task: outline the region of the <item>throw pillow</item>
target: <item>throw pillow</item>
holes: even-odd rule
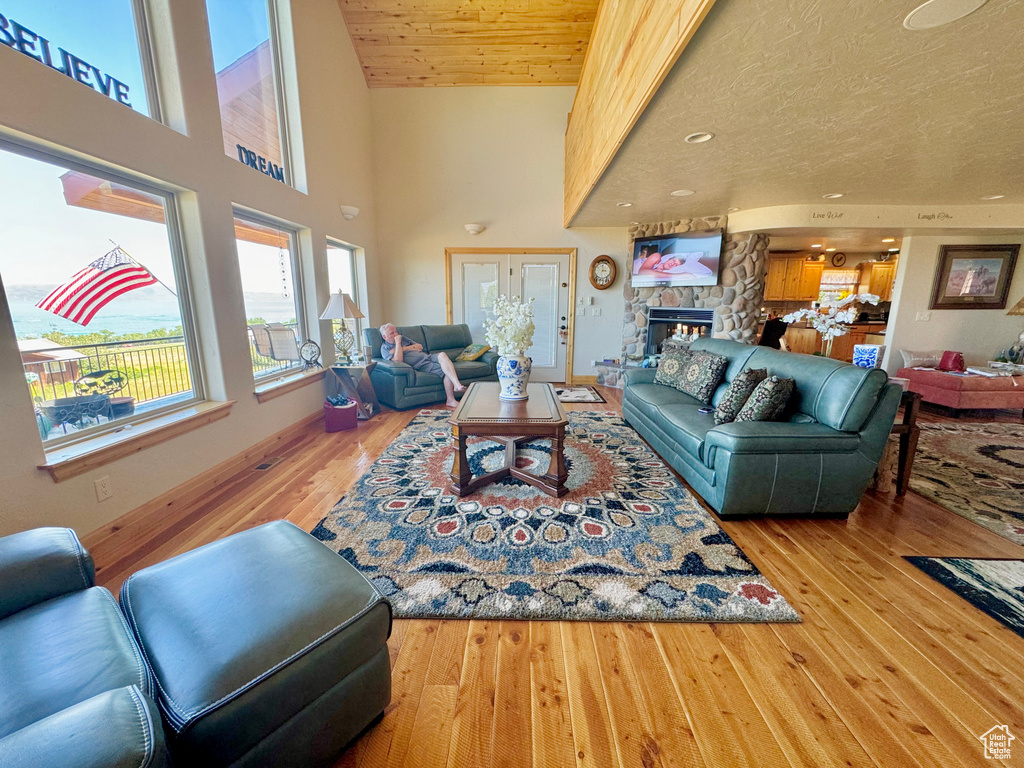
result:
[[[492,348],[488,345],[484,344],[471,344],[463,352],[458,355],[456,362],[474,361]]]
[[[795,388],[795,383],[793,379],[781,378],[773,374],[758,384],[735,418],[735,422],[754,421],[771,421],[776,419],[781,415]]]
[[[703,351],[693,353],[683,370],[677,388],[705,404],[709,404],[723,376],[729,361],[726,357]]]
[[[692,357],[690,352],[682,350],[670,350],[663,354],[656,370],[655,383],[678,388],[681,377],[686,365]]]
[[[714,423],[718,425],[733,421],[757,386],[767,378],[767,369],[746,369],[736,376],[727,388],[714,412]]]
[[[904,363],[903,367],[908,368],[923,367],[936,368],[939,364],[941,357],[941,352],[937,351],[931,351],[917,352],[909,350],[900,350]]]

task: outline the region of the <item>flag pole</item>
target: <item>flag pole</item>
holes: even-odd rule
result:
[[[115,248],[120,250],[130,259],[135,263],[151,274],[155,280],[177,298],[177,294],[151,271],[144,265],[133,257],[118,243],[109,238],[108,239],[115,247]]]

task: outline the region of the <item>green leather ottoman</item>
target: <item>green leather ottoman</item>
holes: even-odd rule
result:
[[[156,677],[158,699],[174,764],[192,766],[310,766],[329,760],[382,712],[390,698],[390,670],[386,643],[391,627],[391,607],[378,591],[344,559],[289,522],[277,521],[220,540],[136,573],[123,584],[120,603]]]

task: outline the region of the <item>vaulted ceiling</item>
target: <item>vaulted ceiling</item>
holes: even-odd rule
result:
[[[579,79],[599,0],[338,0],[369,87],[485,85],[575,85]]]

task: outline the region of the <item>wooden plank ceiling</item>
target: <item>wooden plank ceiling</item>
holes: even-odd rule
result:
[[[575,85],[579,79],[599,0],[338,0],[369,87],[449,86],[468,85]]]

